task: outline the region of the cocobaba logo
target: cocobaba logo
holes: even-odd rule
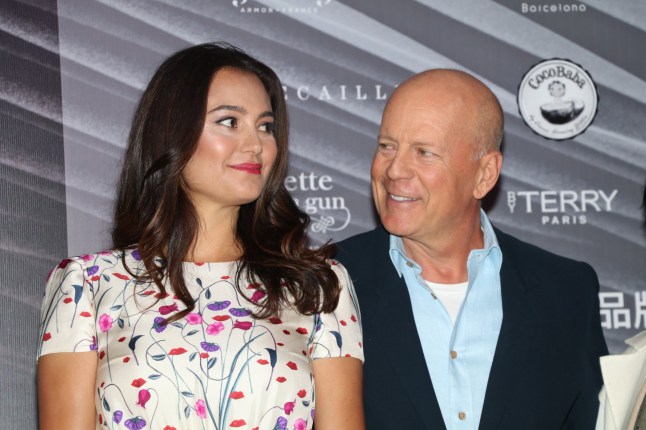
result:
[[[520,113],[525,123],[537,134],[551,140],[564,140],[572,138],[584,132],[592,122],[597,112],[598,102],[598,93],[594,82],[588,73],[580,66],[568,60],[560,59],[551,59],[536,64],[525,74],[519,86],[517,99]]]

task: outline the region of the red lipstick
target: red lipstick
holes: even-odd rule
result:
[[[261,174],[261,170],[262,164],[254,163],[242,163],[240,164],[232,165],[231,167],[237,170],[238,170],[252,174],[260,175]]]

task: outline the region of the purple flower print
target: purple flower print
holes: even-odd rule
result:
[[[232,308],[228,310],[231,314],[237,317],[243,317],[248,316],[252,313],[249,309],[241,308]]]
[[[141,261],[142,259],[140,252],[138,249],[135,249],[131,254],[132,258],[138,261]]]
[[[190,313],[185,316],[185,318],[188,324],[193,325],[201,324],[203,321],[202,316],[198,313]]]
[[[87,275],[91,276],[97,273],[99,269],[99,266],[95,265],[91,266],[92,267],[87,268]]]
[[[225,309],[230,306],[231,302],[227,300],[223,301],[217,301],[207,304],[207,308],[213,311],[217,311]]]
[[[284,417],[280,416],[277,420],[273,430],[286,430],[287,428],[287,419]]]
[[[95,351],[98,349],[96,337],[94,336],[92,336],[92,343],[90,345],[90,350]]]
[[[220,333],[225,328],[223,324],[217,321],[213,323],[208,325],[206,329],[207,334],[212,335],[216,335]]]
[[[126,420],[124,424],[129,430],[140,430],[145,428],[146,426],[146,422],[143,418],[139,417],[133,417],[133,418]]]
[[[200,399],[196,401],[195,407],[196,413],[200,418],[205,419],[206,417],[206,406],[204,400]]]
[[[219,350],[220,348],[219,346],[213,343],[204,341],[200,343],[200,345],[204,351],[210,352],[214,352]]]
[[[102,314],[99,318],[99,327],[102,332],[106,332],[110,330],[111,329],[113,324],[113,320],[112,317],[106,314]]]
[[[160,317],[155,317],[154,319],[153,328],[157,333],[161,333],[165,330],[167,326],[164,322],[164,318]]]
[[[138,400],[136,404],[141,406],[141,407],[145,408],[147,402],[150,400],[151,396],[150,392],[147,389],[143,389],[139,391],[138,396]]]
[[[120,410],[116,410],[113,415],[113,421],[117,424],[119,424],[122,420],[123,416],[123,412]]]

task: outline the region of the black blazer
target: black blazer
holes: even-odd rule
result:
[[[602,385],[599,357],[608,353],[600,323],[597,275],[588,264],[558,256],[495,230],[502,253],[501,282],[503,310],[503,321],[488,381],[479,429],[539,430],[562,429],[594,429],[599,404],[598,395]],[[403,278],[399,278],[388,254],[389,236],[381,226],[372,231],[352,237],[338,244],[337,259],[347,268],[356,288],[362,316],[365,358],[364,369],[364,395],[367,429],[422,429],[437,430],[445,427],[426,364],[416,328],[408,291]]]

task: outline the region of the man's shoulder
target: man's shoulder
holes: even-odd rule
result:
[[[534,262],[544,261],[551,264],[577,265],[588,264],[568,257],[557,254],[504,232],[499,229],[494,227],[495,233],[502,252],[505,258],[512,255],[516,258],[532,258]]]
[[[342,262],[346,267],[351,266],[367,264],[372,261],[380,255],[384,258],[387,258],[389,249],[389,235],[380,225],[373,230],[355,235],[341,241],[336,244],[336,253],[335,258]]]

